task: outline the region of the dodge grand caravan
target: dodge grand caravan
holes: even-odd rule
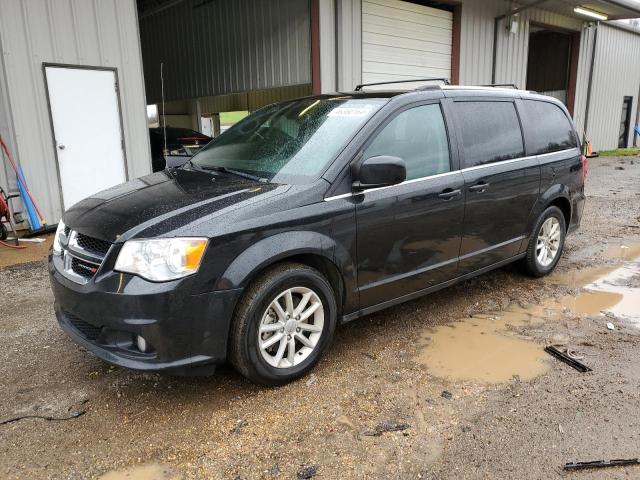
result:
[[[532,277],[548,274],[559,262],[566,234],[578,227],[583,209],[586,160],[581,154],[578,136],[566,108],[555,99],[524,91],[490,88],[431,86],[408,92],[354,92],[309,97],[268,106],[257,111],[208,144],[184,166],[139,178],[89,197],[66,211],[60,223],[48,262],[58,324],[72,339],[105,361],[127,368],[207,375],[227,359],[243,375],[256,382],[277,386],[300,376],[313,367],[330,344],[336,325],[417,297],[517,260]]]

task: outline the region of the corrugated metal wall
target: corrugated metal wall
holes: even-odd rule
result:
[[[588,123],[587,128],[587,134],[596,149],[605,150],[618,148],[618,140],[624,95],[633,97],[629,145],[633,145],[633,126],[635,122],[638,105],[638,96],[640,85],[640,35],[600,23],[596,45],[596,58]]]
[[[0,56],[0,135],[7,144],[10,151],[15,151],[14,133],[11,127],[12,123],[9,105],[9,98],[5,80],[4,56]],[[8,164],[4,161],[0,161],[0,186],[6,190],[15,191],[17,187],[14,176],[9,174],[11,170]],[[2,43],[0,37],[0,52],[3,52]],[[0,153],[0,159],[4,158],[2,153]]]
[[[158,103],[161,99],[160,64],[164,62],[165,99],[172,100],[202,97],[291,85],[307,84],[311,83],[310,40],[310,5],[308,0],[221,0],[213,2],[198,0],[187,0],[158,13],[140,18],[140,29],[148,103]]]
[[[593,24],[586,24],[582,30],[578,66],[576,92],[574,107],[574,119],[581,139],[583,139],[584,125],[586,106],[589,76],[591,65],[593,46],[593,41],[595,28]]]
[[[339,91],[350,91],[358,84],[362,82],[362,0],[319,0],[320,69],[320,82],[322,94]]]
[[[56,223],[62,214],[61,202],[42,66],[43,62],[111,67],[117,68],[119,81],[125,144],[129,175],[133,178],[151,171],[143,76],[141,66],[136,4],[134,0],[102,0],[98,1],[72,0],[1,0],[0,5],[0,39],[5,67],[6,87],[11,104],[10,115],[16,142],[14,153],[23,167],[30,188],[48,223]]]
[[[460,66],[460,84],[467,85],[474,85],[491,83],[492,73],[494,18],[505,10],[507,6],[503,0],[475,0],[463,2],[461,19]]]
[[[502,0],[475,0],[463,2],[461,24],[460,79],[460,84],[482,84],[491,83],[492,79],[494,20],[496,16],[503,14],[514,8],[513,2]],[[533,8],[518,15],[518,32],[513,34],[508,31],[508,19],[500,20],[496,50],[496,83],[514,83],[523,89],[526,85],[526,77],[530,24],[535,23],[577,31],[582,28],[582,21],[537,8]]]

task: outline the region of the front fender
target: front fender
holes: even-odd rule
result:
[[[296,255],[309,254],[320,256],[328,260],[338,267],[341,274],[343,270],[340,266],[343,262],[351,263],[346,252],[341,252],[334,240],[322,233],[311,231],[290,231],[267,237],[254,244],[236,257],[219,279],[216,286],[218,290],[225,290],[239,288],[244,288],[256,273],[277,262]],[[340,261],[336,263],[336,258],[342,257]]]

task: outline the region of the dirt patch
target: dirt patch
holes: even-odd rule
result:
[[[24,242],[19,242],[19,245],[27,248],[21,249],[13,249],[0,244],[0,268],[37,261],[45,261],[48,255],[48,251],[52,244],[54,235],[53,234],[50,234],[39,237],[46,241],[42,243]],[[14,245],[13,241],[6,241],[7,244]]]
[[[589,309],[589,313],[573,314],[561,299],[611,287],[632,289],[640,286],[637,276],[611,277],[603,284],[589,285],[629,264],[630,257],[608,254],[613,249],[637,244],[640,213],[640,165],[625,165],[625,171],[614,170],[617,159],[590,160],[586,208],[582,228],[569,237],[557,273],[545,280],[523,277],[513,265],[338,328],[333,347],[310,375],[282,388],[268,389],[250,384],[226,367],[209,378],[178,378],[111,368],[71,342],[56,326],[46,268],[43,261],[1,269],[0,293],[2,314],[0,344],[0,420],[40,411],[59,417],[83,408],[86,414],[63,422],[31,418],[0,426],[0,479],[85,479],[142,466],[161,466],[180,478],[244,479],[297,478],[300,473],[315,472],[315,477],[333,479],[428,478],[432,479],[499,478],[535,479],[561,476],[564,462],[637,457],[640,450],[640,332],[633,319],[617,312],[629,294],[615,305]],[[528,380],[525,375],[497,383],[435,375],[417,359],[426,351],[423,335],[464,318],[478,323],[500,315],[512,317],[494,334],[525,342],[541,350],[547,343],[561,343],[581,357],[594,371],[582,374],[549,356],[542,360],[548,371]],[[633,478],[639,466],[576,474],[583,478]],[[505,361],[513,361],[520,354],[515,350]],[[613,331],[607,329],[607,321],[616,324]]]
[[[171,468],[157,464],[144,465],[131,467],[121,470],[108,472],[98,478],[98,480],[181,480],[182,477],[174,473]]]

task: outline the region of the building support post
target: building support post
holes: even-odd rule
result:
[[[592,51],[587,92],[583,128],[583,143],[586,147],[587,138],[588,124],[593,80],[596,58],[597,41],[598,29],[599,22],[594,23],[594,32],[592,46]]]

